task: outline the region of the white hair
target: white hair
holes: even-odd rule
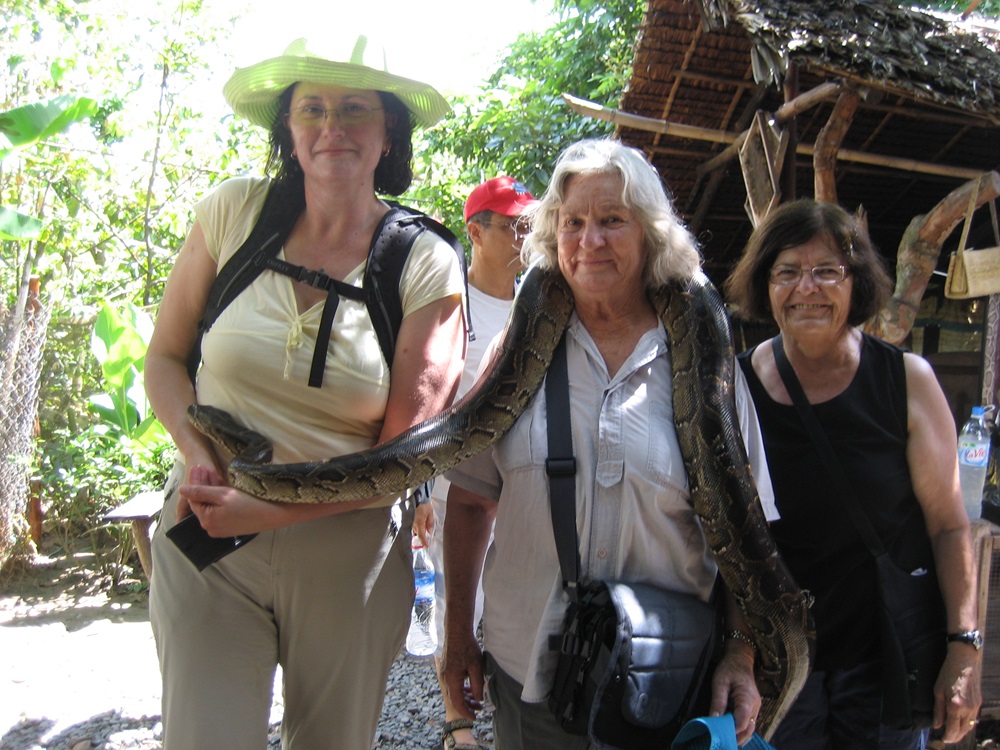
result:
[[[647,287],[658,287],[672,280],[688,281],[700,267],[700,256],[694,238],[681,222],[656,170],[648,163],[639,151],[612,139],[585,139],[567,147],[558,158],[551,180],[540,201],[526,212],[533,228],[522,246],[522,259],[526,267],[534,262],[547,269],[558,269],[557,252],[558,212],[565,199],[567,181],[574,175],[608,173],[617,175],[623,182],[622,201],[636,216],[641,226],[647,257],[644,279]]]

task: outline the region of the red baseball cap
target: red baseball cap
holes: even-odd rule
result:
[[[520,216],[528,207],[537,202],[533,197],[524,184],[508,176],[500,176],[482,183],[471,192],[464,206],[464,218],[467,223],[473,215],[488,210],[498,214],[510,217]]]

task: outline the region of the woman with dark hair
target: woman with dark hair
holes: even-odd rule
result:
[[[857,328],[881,308],[891,289],[889,277],[864,228],[840,206],[805,199],[778,207],[755,229],[725,288],[737,314],[752,321],[776,321],[781,335],[739,355],[759,416],[780,519],[770,524],[777,546],[800,586],[815,595],[813,613],[818,632],[814,668],[801,695],[771,739],[778,750],[923,748],[927,732],[894,729],[883,724],[878,611],[881,606],[874,559],[851,518],[850,506],[803,424],[782,378],[779,358],[787,359],[854,495],[891,558],[906,572],[938,576],[949,631],[947,655],[935,685],[934,726],[943,727],[945,742],[955,742],[973,727],[980,703],[977,610],[972,542],[959,488],[954,417],[927,361],[872,337]]]
[[[408,108],[395,94],[383,91],[375,91],[381,102],[386,121],[394,123],[388,130],[386,151],[375,167],[374,178],[375,191],[380,194],[396,196],[406,191],[412,182],[412,138],[413,126]],[[295,89],[294,85],[286,88],[279,98],[274,118],[270,126],[269,149],[265,172],[275,171],[275,181],[302,188],[302,170],[293,154],[294,148],[291,131],[287,126],[287,117],[291,109]]]
[[[433,232],[423,231],[412,244],[398,287],[403,314],[390,367],[364,302],[343,296],[336,305],[331,329],[322,325],[329,293],[268,267],[228,305],[202,339],[202,366],[193,385],[185,367],[216,274],[249,236],[271,188],[296,220],[277,259],[360,287],[369,251],[390,207],[377,195],[397,195],[411,184],[412,122],[430,126],[448,111],[448,105],[431,86],[388,73],[383,51],[360,35],[329,54],[317,54],[306,40],[295,41],[283,55],[236,71],[223,90],[235,113],[272,132],[268,170],[275,169],[276,179],[230,178],[195,206],[195,222],[168,281],[147,358],[146,380],[150,401],[177,444],[180,456],[166,486],[164,511],[153,544],[151,616],[163,678],[164,748],[248,749],[265,747],[276,664],[283,668],[283,748],[370,750],[380,713],[388,671],[403,642],[414,592],[410,548],[412,499],[398,496],[312,505],[268,503],[226,486],[226,460],[187,420],[186,408],[194,402],[216,406],[273,441],[275,462],[304,462],[364,450],[441,411],[451,400],[461,375],[464,326],[461,304],[464,282],[456,252]],[[200,573],[164,533],[192,512],[210,536],[258,535]]]

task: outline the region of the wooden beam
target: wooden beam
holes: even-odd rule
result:
[[[674,75],[678,78],[693,82],[708,83],[735,88],[739,92],[749,89],[755,88],[759,85],[752,80],[739,79],[734,77],[714,75],[700,72],[695,72],[687,70],[679,70]]]
[[[840,95],[844,88],[841,84],[834,82],[827,82],[797,96],[787,102],[777,109],[773,118],[777,124],[781,124],[825,101],[835,98]]]
[[[839,83],[827,82],[799,95],[782,105],[774,114],[773,118],[776,124],[782,124],[822,102],[835,98],[840,94],[842,87]],[[697,169],[696,174],[700,177],[723,166],[737,157],[748,132],[744,130],[734,143],[706,162]]]
[[[601,105],[564,93],[563,98],[574,112],[591,118],[605,120],[625,127],[682,138],[730,144],[745,139],[746,135],[654,119],[606,108]],[[982,175],[982,170],[936,164],[845,149],[839,149],[836,158],[845,161],[869,164],[904,171],[936,175],[968,180]],[[807,144],[799,144],[795,152],[812,158],[814,147]]]
[[[605,120],[613,124],[659,134],[704,141],[711,141],[728,144],[733,143],[737,136],[725,131],[682,124],[640,116],[621,111],[606,108],[602,105],[564,93],[563,98],[574,112],[595,119]]]
[[[936,111],[926,110],[918,110],[898,104],[885,104],[865,102],[865,110],[895,115],[918,121],[960,126],[969,126],[974,120],[977,127],[996,127],[998,123],[996,118],[983,113],[969,110],[966,115],[953,115]]]
[[[928,100],[916,100],[913,91],[884,82],[875,88],[871,82],[858,75],[838,69],[810,63],[809,70],[817,75],[838,77],[843,83],[862,88],[867,88],[881,91],[890,96],[895,96],[912,102],[922,108],[918,114],[900,108],[900,114],[909,112],[915,119],[945,122],[966,122],[971,119],[983,121],[994,127],[1000,126],[1000,118],[989,112],[984,112]],[[886,109],[885,105],[873,104],[871,108],[878,110]]]
[[[981,0],[972,0],[963,12],[961,16],[963,20],[967,19],[976,9],[980,3]]]
[[[838,153],[855,115],[860,100],[855,91],[847,89],[840,94],[826,123],[817,136],[813,160],[814,170],[814,196],[816,201],[837,203],[836,167]]]

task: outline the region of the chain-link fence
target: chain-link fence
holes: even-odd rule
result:
[[[7,561],[14,551],[29,542],[26,514],[33,454],[42,358],[50,312],[33,294],[23,312],[0,308],[0,413],[0,564]]]

